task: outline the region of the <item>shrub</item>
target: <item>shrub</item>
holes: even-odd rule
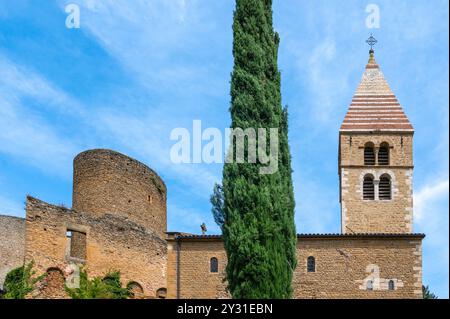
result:
[[[1,296],[1,298],[6,299],[24,299],[26,295],[30,293],[35,289],[36,283],[43,279],[47,274],[40,275],[42,276],[34,277],[35,273],[32,269],[34,265],[34,262],[31,262],[26,265],[16,268],[10,271],[6,276],[4,284],[4,292]]]
[[[423,299],[438,299],[438,298],[435,294],[430,291],[428,286],[424,286],[424,284],[422,287]]]
[[[95,277],[89,280],[86,270],[82,269],[80,271],[80,279],[79,288],[70,288],[66,286],[66,291],[72,299],[125,299],[131,296],[129,289],[123,287],[120,278],[120,272],[116,271],[110,272],[103,277]]]

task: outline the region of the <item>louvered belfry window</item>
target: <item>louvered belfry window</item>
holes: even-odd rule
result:
[[[375,198],[374,180],[372,176],[371,175],[367,175],[364,177],[363,186],[363,199],[366,200],[374,200]]]
[[[364,165],[375,165],[375,155],[374,148],[372,143],[367,143],[364,148]]]
[[[380,177],[379,188],[379,199],[382,200],[390,200],[391,198],[391,179],[389,175],[385,174]]]
[[[379,149],[378,156],[378,164],[381,165],[389,165],[389,145],[386,143],[382,143]]]

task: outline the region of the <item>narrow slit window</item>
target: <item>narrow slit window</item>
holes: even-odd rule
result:
[[[373,282],[374,281],[370,280],[368,282],[367,280],[367,285],[366,287],[368,291],[372,291],[373,289]]]
[[[81,232],[73,230],[67,230],[66,232],[66,236],[68,240],[68,256],[74,258],[80,259],[81,260],[85,260],[86,258],[86,233]]]
[[[380,200],[391,200],[391,179],[389,175],[385,174],[380,177],[379,186],[379,196]]]
[[[71,252],[72,240],[73,232],[71,230],[67,230],[66,233],[67,244],[68,250],[68,256],[71,256]]]
[[[389,280],[388,285],[388,289],[391,290],[395,290],[395,284],[393,280]]]
[[[364,177],[363,184],[363,199],[366,200],[374,200],[375,198],[375,194],[374,181],[373,176],[369,175],[367,175]]]
[[[315,272],[316,268],[315,258],[313,256],[309,256],[307,259],[307,272]]]
[[[210,259],[210,272],[213,273],[218,273],[218,259],[214,257]]]

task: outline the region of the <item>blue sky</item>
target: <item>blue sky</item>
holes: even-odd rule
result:
[[[79,152],[91,148],[110,148],[137,158],[157,171],[168,186],[168,229],[198,233],[203,220],[211,232],[218,232],[210,213],[209,198],[214,182],[220,180],[222,164],[171,164],[170,159],[170,131],[177,127],[191,128],[193,119],[202,120],[203,127],[216,127],[222,130],[229,125],[229,81],[233,64],[231,27],[234,2],[230,0],[151,0],[147,1],[109,0],[50,1],[0,0],[0,213],[24,216],[23,204],[27,193],[54,204],[71,205],[72,158]],[[415,171],[414,175],[415,231],[428,234],[424,242],[424,283],[440,296],[448,298],[449,224],[448,217],[449,199],[449,59],[448,1],[358,1],[274,0],[274,24],[281,37],[279,64],[282,74],[283,103],[290,106],[290,143],[293,160],[297,232],[340,232],[337,162],[338,130],[368,58],[368,48],[364,41],[372,31],[379,42],[376,46],[376,59],[416,130],[414,150]],[[66,29],[64,6],[70,3],[79,4],[81,29]],[[380,29],[366,29],[366,7],[370,2],[380,6]]]

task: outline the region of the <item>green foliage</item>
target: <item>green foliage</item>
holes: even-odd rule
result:
[[[438,299],[438,295],[437,297],[434,293],[430,292],[429,287],[423,285],[422,288],[423,295],[423,299]]]
[[[278,171],[273,174],[260,175],[260,168],[268,165],[258,161],[254,163],[225,163],[223,172],[222,189],[217,186],[211,199],[214,217],[222,228],[224,243],[228,258],[227,269],[227,281],[233,298],[290,298],[292,294],[291,282],[296,263],[296,234],[294,220],[294,202],[290,151],[288,143],[288,124],[287,109],[282,107],[281,102],[280,74],[277,63],[279,36],[273,29],[271,0],[236,0],[233,28],[234,39],[233,46],[234,66],[231,83],[231,128],[252,129],[265,128],[267,133],[270,128],[278,128],[279,145]],[[231,141],[231,147],[236,148],[235,141]],[[268,143],[261,147],[269,147]]]
[[[70,288],[66,286],[66,290],[69,296],[73,299],[125,299],[131,296],[130,291],[126,288],[123,287],[120,279],[120,272],[116,271],[110,272],[103,277],[94,277],[93,279],[89,279],[85,269],[80,269],[80,277],[79,288]]]
[[[213,195],[211,195],[210,199],[212,206],[212,213],[215,221],[218,226],[222,229],[225,221],[224,210],[223,212],[224,198],[222,186],[216,183],[214,186]]]
[[[9,272],[6,276],[4,284],[4,293],[1,297],[4,299],[24,299],[26,295],[30,293],[35,289],[36,283],[43,279],[46,274],[40,275],[42,276],[35,277],[35,271],[33,271],[34,262],[29,262],[28,264],[14,269]]]

